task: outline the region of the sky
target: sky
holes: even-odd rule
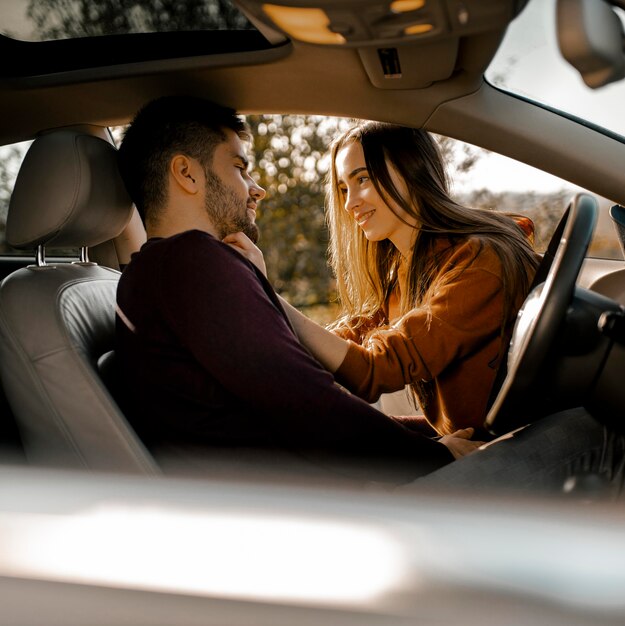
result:
[[[578,188],[567,181],[509,158],[490,152],[484,152],[475,165],[466,175],[458,174],[453,175],[454,190],[460,193],[483,188],[488,189],[493,192],[502,192],[506,191],[523,192],[530,190],[547,193],[564,189],[574,190]]]

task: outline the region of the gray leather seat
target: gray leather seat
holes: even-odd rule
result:
[[[12,273],[0,284],[0,373],[7,397],[17,421],[28,461],[38,465],[133,473],[158,473],[156,464],[127,422],[101,378],[97,363],[109,356],[114,346],[115,298],[119,272],[90,262],[84,251],[80,262],[45,264],[45,246],[87,248],[116,237],[129,221],[133,208],[117,169],[114,146],[100,136],[102,129],[82,127],[78,130],[62,129],[42,135],[33,142],[19,172],[10,204],[7,222],[7,242],[15,248],[37,249],[37,264]]]

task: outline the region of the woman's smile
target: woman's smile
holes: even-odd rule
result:
[[[360,227],[364,227],[365,225],[373,215],[376,212],[374,208],[373,210],[363,212],[359,213],[354,213],[354,217],[356,221]]]

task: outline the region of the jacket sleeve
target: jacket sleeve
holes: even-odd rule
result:
[[[373,333],[363,345],[351,342],[344,360],[335,375],[337,382],[368,402],[375,402],[381,394],[396,391],[415,381],[430,381],[444,371],[449,364],[477,350],[501,331],[503,311],[503,293],[498,261],[493,250],[486,249],[476,256],[466,244],[458,249],[447,262],[449,267],[467,266],[460,272],[454,272],[454,277],[438,289],[428,309],[418,308],[412,310],[390,327]]]

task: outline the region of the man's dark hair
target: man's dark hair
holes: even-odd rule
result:
[[[181,153],[198,160],[205,169],[209,170],[215,148],[227,138],[223,129],[230,129],[246,140],[250,135],[246,124],[235,110],[202,98],[186,96],[165,96],[149,102],[139,110],[125,132],[118,152],[120,172],[130,195],[144,221],[155,220],[167,197],[167,169],[172,156]]]

